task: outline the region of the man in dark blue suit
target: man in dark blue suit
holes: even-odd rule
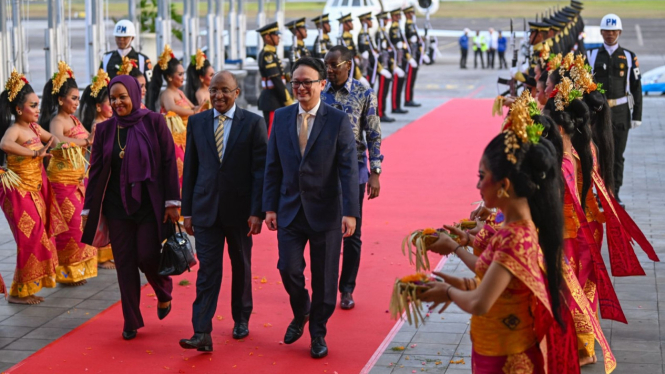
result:
[[[249,333],[248,322],[252,311],[251,264],[252,235],[260,234],[263,215],[261,207],[267,143],[267,135],[265,123],[262,117],[236,106],[235,101],[240,92],[236,78],[229,71],[222,71],[213,76],[209,90],[214,109],[208,110],[189,118],[182,190],[182,210],[186,232],[195,236],[197,256],[200,263],[196,283],[197,295],[193,305],[192,321],[194,329],[194,337],[179,341],[182,348],[212,351],[211,330],[221,285],[224,242],[228,242],[228,249],[232,270],[232,315],[235,323],[233,333],[235,339],[245,338]]]
[[[269,141],[264,182],[263,209],[266,213],[266,226],[273,231],[277,230],[279,253],[278,267],[284,286],[290,297],[290,302],[294,317],[287,329],[284,340],[285,344],[291,344],[300,338],[308,321],[311,338],[311,356],[315,358],[325,357],[329,352],[325,340],[327,322],[335,310],[339,272],[339,262],[342,238],[353,235],[359,211],[357,151],[352,127],[346,114],[322,102],[320,95],[326,83],[324,65],[320,60],[309,57],[298,59],[292,70],[292,88],[298,103],[276,111]],[[305,285],[305,270],[304,248],[309,241],[312,294],[311,301]]]

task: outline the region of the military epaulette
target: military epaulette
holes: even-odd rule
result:
[[[276,52],[276,47],[268,44],[265,44],[263,50],[267,52]]]

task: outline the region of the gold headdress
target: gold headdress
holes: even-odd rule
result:
[[[207,57],[200,49],[197,49],[197,51],[195,55],[191,56],[191,64],[195,65],[196,70],[200,70],[203,67]]]
[[[51,94],[55,95],[58,94],[60,90],[66,81],[70,78],[75,78],[72,69],[63,61],[59,61],[58,66],[58,72],[54,73],[52,80],[53,86]]]
[[[130,59],[129,58],[125,56],[126,57],[122,57],[122,60],[120,66],[115,66],[119,68],[118,69],[117,75],[129,75],[133,69],[138,67],[136,60]]]
[[[602,83],[595,83],[591,71],[591,67],[586,64],[586,56],[580,54],[576,56],[574,63],[570,70],[570,75],[574,82],[575,87],[583,93],[590,93],[597,90],[601,93],[606,93],[602,88]]]
[[[99,69],[97,75],[93,78],[91,86],[91,96],[96,98],[103,87],[107,87],[110,80],[108,75],[103,69]]]
[[[547,69],[549,72],[549,74],[552,74],[552,72],[558,69],[561,65],[563,57],[561,53],[555,55],[551,54],[547,64]]]
[[[572,100],[579,98],[583,96],[583,92],[576,88],[574,82],[567,77],[563,77],[560,83],[556,85],[555,89],[551,93],[550,97],[554,98],[556,109],[558,111],[562,111],[569,105]]]
[[[175,57],[172,50],[168,44],[166,44],[163,53],[161,54],[159,58],[158,63],[162,70],[167,70],[169,61],[173,58]]]
[[[5,83],[5,88],[8,92],[8,99],[10,103],[13,102],[17,95],[28,82],[24,75],[19,73],[14,69],[11,74],[9,80]]]
[[[514,152],[522,146],[519,144],[527,144],[525,143],[537,144],[540,140],[544,127],[539,123],[534,122],[532,116],[541,114],[536,102],[531,96],[529,91],[525,90],[517,100],[512,104],[502,132],[506,135],[504,141],[506,157],[511,163],[516,164],[517,160]]]

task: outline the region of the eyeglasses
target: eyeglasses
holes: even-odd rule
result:
[[[293,88],[297,88],[301,86],[301,85],[305,88],[311,88],[312,84],[314,83],[321,82],[321,80],[305,81],[295,81],[295,80],[290,82]]]
[[[237,87],[233,89],[227,89],[225,88],[221,90],[215,89],[209,89],[209,92],[211,96],[216,96],[221,93],[221,94],[225,95],[229,95],[236,91],[239,88]]]
[[[341,66],[350,61],[343,61],[335,65],[331,65],[326,63],[325,66],[326,70],[329,69],[335,70],[339,68]]]

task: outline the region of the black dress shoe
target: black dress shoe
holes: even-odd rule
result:
[[[244,322],[240,323],[236,323],[234,326],[233,333],[233,338],[236,339],[241,339],[247,337],[249,334],[248,324]]]
[[[162,320],[170,313],[171,309],[172,303],[169,303],[169,306],[165,308],[157,308],[157,312],[159,320]]]
[[[310,353],[312,358],[322,358],[328,356],[328,348],[326,343],[324,337],[316,337],[312,339],[311,344],[311,348]]]
[[[353,293],[342,293],[340,305],[342,309],[347,310],[353,309],[355,305],[355,303],[353,299],[352,294]]]
[[[416,102],[410,101],[411,102],[406,102],[405,105],[407,107],[420,107],[421,105],[421,104]]]
[[[285,334],[284,341],[285,344],[291,344],[297,341],[303,334],[305,326],[309,319],[309,315],[305,315],[304,317],[294,318],[289,325]]]
[[[382,116],[384,117],[380,117],[380,122],[384,122],[388,123],[396,121],[395,120],[394,118],[386,116]]]
[[[187,349],[196,349],[203,352],[209,352],[213,351],[213,346],[211,336],[209,333],[196,333],[189,339],[181,339],[179,343],[182,348]]]
[[[404,114],[408,113],[408,110],[401,109],[397,108],[399,109],[394,109],[393,108],[392,113],[397,114]]]
[[[124,340],[130,340],[134,339],[137,335],[137,330],[132,330],[130,331],[124,331],[122,332],[122,336]]]

